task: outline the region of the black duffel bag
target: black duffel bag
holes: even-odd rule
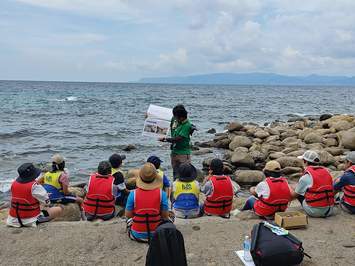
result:
[[[269,228],[265,227],[263,222],[255,225],[252,230],[251,241],[251,253],[254,262],[256,266],[279,266],[287,266],[298,265],[303,261],[304,255],[309,256],[305,254],[302,246],[302,242],[290,233],[288,235],[280,236],[273,233]]]

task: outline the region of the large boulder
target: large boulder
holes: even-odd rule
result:
[[[287,156],[283,156],[285,157],[281,157],[277,159],[276,159],[280,164],[282,168],[289,167],[298,167],[302,168],[303,166],[303,161],[295,157]]]
[[[302,149],[300,150],[294,151],[287,153],[287,156],[290,156],[295,157],[303,155],[306,150]]]
[[[74,194],[74,195],[79,197],[84,198],[86,194],[85,189],[80,187],[69,187],[68,189],[70,193]]]
[[[352,123],[351,123],[347,121],[342,120],[332,124],[332,128],[334,128],[337,132],[342,131],[347,130],[353,127]]]
[[[282,169],[282,174],[287,175],[293,174],[296,173],[302,173],[303,171],[303,169],[299,167],[286,167]]]
[[[279,158],[285,156],[285,153],[281,152],[272,152],[274,153],[270,153],[269,156],[270,160],[274,160]]]
[[[260,151],[254,150],[256,151],[252,151],[249,153],[253,160],[257,163],[264,162],[266,160],[267,156],[268,155]]]
[[[230,142],[231,144],[231,140],[227,138],[226,138],[224,139],[223,139],[216,141],[214,147],[219,148],[228,149],[229,147]]]
[[[321,121],[323,121],[331,118],[333,116],[330,114],[322,114],[319,119]]]
[[[258,130],[254,133],[254,136],[257,138],[264,139],[270,136],[270,134],[266,131],[260,129]]]
[[[316,133],[312,133],[314,132],[307,134],[304,139],[304,142],[308,144],[317,143],[322,143],[323,138],[322,137],[322,136]]]
[[[229,123],[227,127],[227,129],[229,132],[238,131],[242,129],[243,127],[243,125],[239,122],[236,121]]]
[[[233,151],[238,147],[244,147],[248,148],[252,146],[252,142],[248,137],[242,136],[235,136],[232,141],[229,145],[229,149]]]
[[[324,139],[323,140],[323,144],[328,147],[335,146],[339,145],[338,144],[338,141],[334,138],[326,138]]]
[[[258,183],[265,179],[265,176],[263,172],[262,171],[252,170],[237,170],[235,173],[235,181],[238,183],[247,184],[251,184]]]
[[[231,162],[233,165],[237,167],[242,166],[250,168],[254,168],[255,167],[255,163],[252,157],[249,153],[242,153],[244,152],[238,153],[234,152],[231,158]]]
[[[319,153],[318,154],[320,158],[320,164],[323,165],[331,165],[335,163],[336,161],[333,155],[332,155],[328,152],[324,150],[319,150],[315,152]]]
[[[248,153],[248,148],[244,147],[238,147],[233,151],[236,153]]]
[[[342,144],[344,148],[349,149],[353,151],[355,150],[355,128],[352,129],[341,133],[343,134],[339,135],[341,136],[341,144]]]
[[[304,140],[305,137],[309,134],[314,132],[314,130],[310,128],[305,128],[305,129],[299,132],[298,134],[298,138],[302,140]]]
[[[328,152],[334,156],[338,156],[344,154],[344,150],[343,148],[335,147],[330,147],[323,149]]]

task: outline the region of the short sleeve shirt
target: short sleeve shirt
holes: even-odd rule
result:
[[[182,137],[182,140],[172,145],[172,154],[179,155],[190,155],[191,153],[190,132],[192,127],[190,122],[187,118],[184,122],[180,123],[175,119],[173,118],[170,125],[171,129],[171,136],[174,138],[178,137]]]
[[[313,182],[312,178],[309,174],[305,174],[300,178],[295,190],[296,193],[300,195],[304,196],[308,188],[312,187],[313,186]]]

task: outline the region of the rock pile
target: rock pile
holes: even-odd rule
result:
[[[252,183],[261,181],[264,177],[261,171],[268,160],[276,160],[281,164],[283,174],[291,178],[299,178],[302,173],[303,162],[296,157],[301,155],[307,150],[314,150],[319,153],[322,165],[328,167],[333,174],[337,174],[336,171],[341,171],[344,167],[344,155],[348,152],[355,149],[355,115],[336,115],[334,116],[326,114],[319,117],[303,117],[293,118],[286,122],[275,121],[266,126],[261,126],[249,123],[232,122],[226,127],[226,131],[222,133],[216,133],[213,140],[195,144],[199,147],[223,149],[226,174],[231,174],[236,181],[242,183]],[[203,168],[207,168],[212,158],[208,158],[203,161]]]

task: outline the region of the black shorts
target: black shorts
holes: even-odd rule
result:
[[[56,199],[50,199],[51,203],[57,203],[62,204],[75,203],[76,201],[76,196],[70,195],[64,195],[63,197]]]

